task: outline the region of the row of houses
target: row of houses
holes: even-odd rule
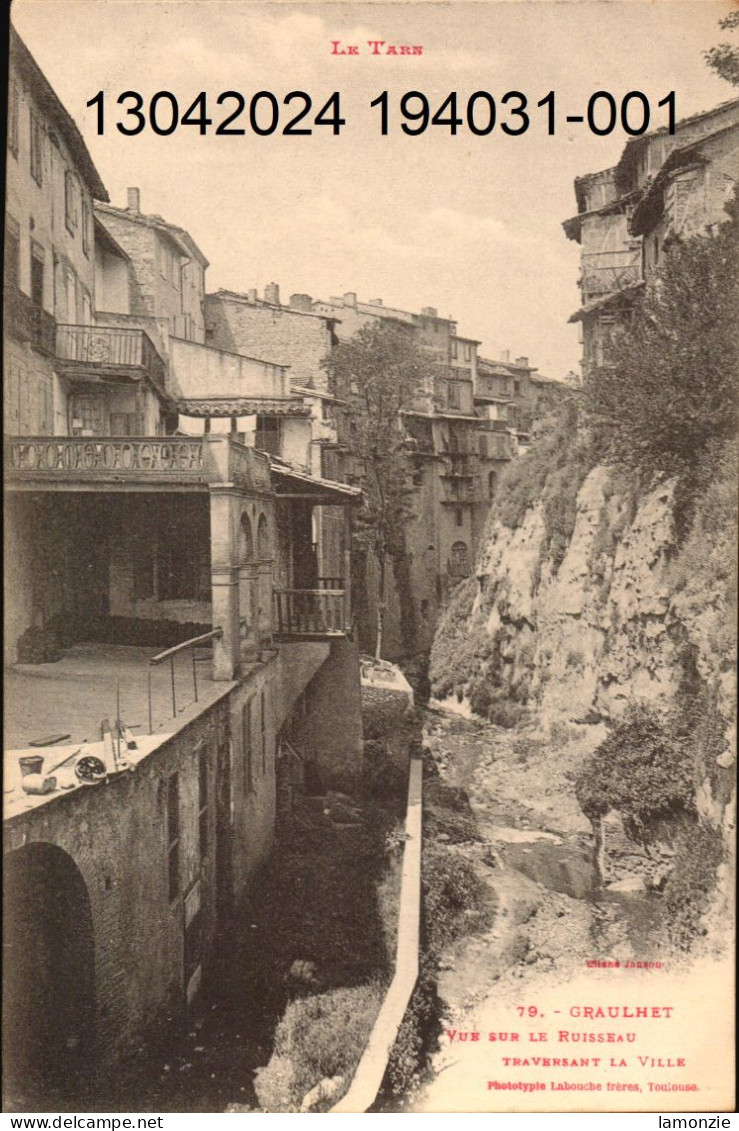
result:
[[[272,849],[281,776],[309,778],[313,791],[354,790],[363,770],[357,597],[368,585],[352,563],[352,515],[361,503],[361,479],[351,450],[351,415],[332,389],[322,360],[364,325],[388,320],[405,327],[423,347],[434,375],[402,422],[416,459],[416,508],[408,539],[418,631],[413,648],[428,647],[447,587],[468,574],[500,469],[519,450],[552,390],[524,358],[485,362],[474,342],[431,307],[414,314],[348,295],[324,301],[299,293],[282,303],[277,285],[241,293],[206,290],[207,258],[187,230],[143,209],[140,191],[131,188],[124,206],[112,205],[81,134],[21,39],[11,32],[5,257],[6,717],[5,740],[6,1016],[7,1078],[10,1091],[54,1106],[111,1066],[163,1017],[181,1022],[192,1008],[217,939]],[[406,648],[396,602],[396,648]]]
[[[324,430],[321,389],[299,390],[307,374],[291,375],[289,356],[270,362],[206,337],[205,257],[187,231],[143,212],[134,191],[123,209],[113,206],[78,129],[21,40],[12,33],[6,211],[5,314],[6,662],[4,837],[5,913],[5,1077],[9,1102],[44,1110],[82,1101],[86,1088],[161,1021],[177,1026],[191,1011],[215,944],[273,844],[279,778],[288,755],[319,792],[356,787],[363,763],[359,658],[351,606],[349,514],[361,501],[360,487],[327,478],[310,429]],[[326,319],[309,320],[328,345]]]

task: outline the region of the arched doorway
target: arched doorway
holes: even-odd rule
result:
[[[470,572],[469,552],[466,543],[462,541],[458,541],[452,544],[449,571],[451,578],[460,580],[469,576]]]
[[[70,855],[50,843],[34,843],[10,852],[4,857],[3,976],[3,1054],[6,1101],[21,1103],[26,1110],[53,1110],[66,1100],[79,1103],[91,1086],[95,1063],[95,1026],[94,943],[91,910],[85,882]]]

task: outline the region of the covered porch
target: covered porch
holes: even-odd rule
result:
[[[350,508],[361,503],[361,489],[308,475],[272,457],[270,463],[278,510],[278,533],[282,541],[280,560],[282,568],[277,574],[273,595],[274,608],[273,635],[277,641],[315,641],[350,636],[353,630],[351,600],[351,551]]]

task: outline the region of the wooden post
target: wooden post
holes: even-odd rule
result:
[[[194,645],[191,649],[192,665],[194,692],[194,697],[196,703],[198,699],[197,676],[196,665],[195,648]]]
[[[153,734],[152,694],[152,677],[151,668],[149,668],[147,673],[148,675],[148,710],[149,730],[149,734]]]

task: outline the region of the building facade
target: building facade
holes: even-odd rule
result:
[[[577,214],[563,223],[565,234],[581,245],[581,307],[569,319],[581,325],[584,370],[602,364],[605,345],[612,334],[629,321],[634,302],[645,285],[649,285],[660,266],[671,239],[694,235],[725,219],[724,206],[734,189],[739,148],[739,99],[733,99],[711,110],[677,122],[673,135],[664,128],[628,141],[616,167],[575,179]]]
[[[10,232],[5,333],[6,628],[5,872],[5,1070],[8,1096],[55,1107],[86,1095],[156,1024],[181,1025],[190,1017],[219,933],[270,852],[287,733],[316,789],[354,789],[362,769],[358,650],[353,635],[347,560],[328,586],[315,577],[314,511],[331,507],[347,530],[349,510],[361,501],[360,489],[312,475],[308,458],[296,466],[257,447],[238,422],[283,414],[302,428],[309,410],[292,388],[287,367],[205,344],[204,257],[186,231],[141,211],[139,195],[131,193],[126,210],[112,207],[82,139],[19,37],[11,43],[11,92],[6,230]],[[35,789],[26,774],[31,756],[42,759]]]

